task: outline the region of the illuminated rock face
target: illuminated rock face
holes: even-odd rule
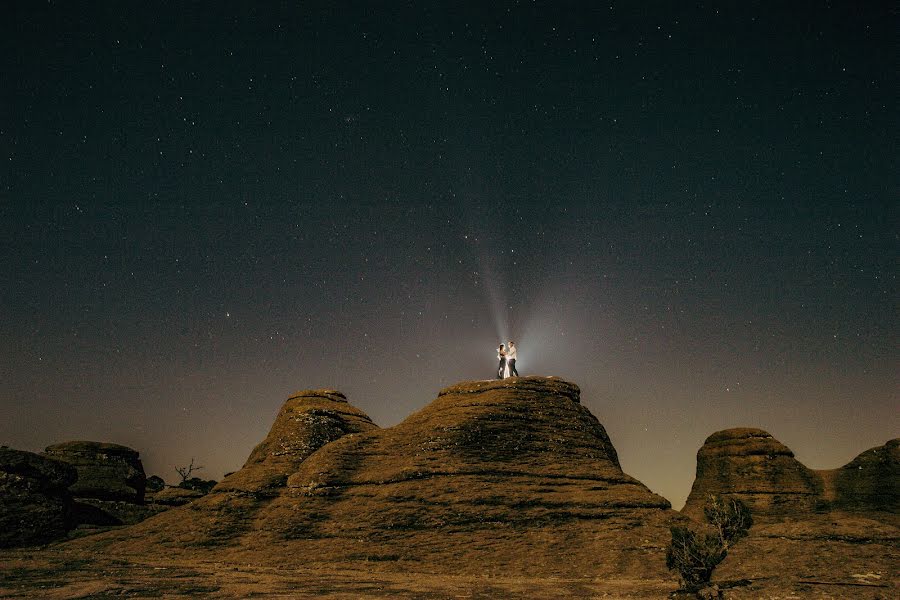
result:
[[[153,548],[182,549],[202,547],[255,561],[291,564],[366,562],[388,568],[414,568],[453,573],[596,574],[666,577],[664,549],[669,540],[668,525],[684,518],[669,509],[669,503],[621,470],[616,453],[601,423],[581,404],[579,387],[559,379],[533,377],[464,383],[442,390],[436,400],[395,427],[380,430],[334,392],[308,392],[300,402],[288,401],[266,441],[255,449],[244,468],[220,483],[208,496],[150,519],[129,530],[104,535],[101,542],[121,551],[146,551],[148,542]],[[308,410],[325,402],[330,414]]]
[[[438,399],[394,428],[343,439],[307,460],[288,481],[289,494],[272,506],[273,527],[277,527],[278,508],[296,502],[304,506],[342,503],[342,514],[358,514],[339,527],[411,531],[456,526],[477,527],[489,523],[526,527],[623,516],[630,509],[657,510],[670,508],[667,501],[621,471],[616,452],[600,422],[579,403],[579,389],[574,385],[557,379],[530,378],[513,381],[467,383],[441,390]],[[394,500],[376,508],[363,500],[369,494]],[[329,532],[329,526],[309,530],[313,536]],[[300,518],[301,527],[308,528],[307,520]],[[289,523],[283,535],[292,536]]]
[[[710,494],[738,498],[747,505],[754,517],[800,515],[812,512],[820,505],[823,487],[821,477],[794,458],[792,451],[765,431],[751,428],[736,428],[718,432],[709,436],[697,454],[696,479],[682,512],[695,518],[703,519],[703,506]]]

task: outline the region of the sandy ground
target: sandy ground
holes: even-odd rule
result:
[[[302,599],[309,598],[338,599],[522,599],[598,598],[669,599],[676,588],[675,581],[613,580],[479,576],[453,576],[411,572],[388,572],[355,568],[283,568],[198,561],[122,560],[59,547],[0,552],[0,598],[15,598],[48,600],[126,598],[230,598]],[[741,600],[864,599],[881,600],[897,598],[898,588],[890,573],[868,573],[855,577],[830,580],[773,576],[741,581],[720,581],[726,599]]]
[[[674,581],[653,582],[629,580],[596,581],[591,579],[558,579],[552,578],[452,576],[417,573],[382,572],[343,568],[283,569],[259,566],[187,561],[168,562],[113,559],[97,555],[93,557],[63,549],[52,548],[40,550],[0,552],[0,598],[46,599],[155,598],[293,598],[356,599],[374,598],[417,599],[483,599],[506,598],[552,599],[560,598],[665,598],[675,588]]]

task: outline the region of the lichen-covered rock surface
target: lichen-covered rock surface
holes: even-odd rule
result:
[[[437,399],[393,428],[379,429],[335,391],[308,392],[288,400],[266,440],[254,450],[243,469],[226,478],[207,496],[152,518],[131,528],[80,541],[115,552],[168,552],[208,550],[216,559],[279,564],[366,564],[366,568],[414,569],[420,572],[593,575],[621,575],[667,579],[664,556],[671,522],[685,519],[669,508],[669,503],[623,472],[604,426],[580,403],[579,387],[559,379],[530,377],[459,384],[442,390]]]

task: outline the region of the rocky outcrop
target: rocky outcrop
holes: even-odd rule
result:
[[[76,470],[68,464],[46,458],[36,454],[2,447],[0,451],[0,547],[8,547],[41,544],[63,537],[71,526],[72,501],[67,488],[76,481]]]
[[[620,574],[666,576],[664,549],[669,540],[669,524],[684,518],[669,509],[669,503],[623,472],[615,450],[603,426],[580,402],[580,388],[560,379],[532,377],[465,383],[442,390],[436,400],[395,427],[380,430],[335,391],[307,392],[286,402],[267,439],[254,450],[243,469],[225,478],[209,495],[98,541],[120,552],[210,550],[241,560],[287,564],[364,562],[402,569],[411,564],[428,571],[486,573]]]
[[[426,564],[432,569],[521,572],[649,573],[664,567],[660,552],[668,540],[668,502],[622,471],[614,448],[602,424],[581,404],[578,386],[555,378],[530,377],[499,381],[469,382],[443,389],[436,400],[393,428],[345,437],[311,456],[288,481],[288,490],[259,514],[259,525],[248,539],[252,545],[283,544],[304,548],[342,562],[355,557]]]
[[[792,451],[765,431],[751,428],[736,428],[717,432],[708,437],[697,455],[696,479],[682,512],[694,518],[702,519],[704,505],[709,494],[739,498],[747,505],[755,519],[760,518],[809,514],[821,506],[823,486],[821,477],[794,458]]]
[[[70,441],[49,446],[45,450],[45,456],[73,465],[78,473],[78,481],[69,489],[74,497],[114,501],[123,501],[138,504],[143,503],[145,488],[145,473],[138,452],[128,447],[110,443],[87,441]]]
[[[168,506],[148,503],[137,504],[131,502],[85,498],[76,498],[73,504],[73,519],[78,525],[107,526],[132,525],[141,521],[168,508]]]
[[[70,441],[49,446],[45,450],[45,456],[70,464],[76,469],[79,478],[68,488],[75,501],[73,508],[73,520],[82,525],[106,526],[137,523],[151,515],[159,512],[160,508],[145,505],[144,500],[146,478],[138,452],[130,448],[116,444],[90,441]]]
[[[294,473],[302,462],[321,447],[348,434],[364,432],[378,428],[366,414],[349,404],[343,393],[333,390],[322,389],[301,391],[291,396],[282,407],[267,437],[253,449],[242,469],[227,477],[215,487],[213,491],[247,493],[259,496],[272,496],[285,485],[289,476]]]
[[[835,509],[857,512],[900,512],[900,438],[888,441],[885,445],[870,449],[862,453],[846,465],[838,469],[820,472],[826,483],[827,498]]]
[[[349,404],[342,393],[332,390],[303,390],[291,396],[281,408],[267,437],[254,448],[242,469],[227,476],[206,495],[199,491],[168,487],[152,496],[156,505],[177,506],[139,525],[133,534],[169,547],[216,547],[233,543],[254,526],[257,513],[284,490],[289,476],[294,473],[302,462],[321,447],[344,436],[377,428],[365,413]]]

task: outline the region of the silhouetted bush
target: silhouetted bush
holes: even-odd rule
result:
[[[203,480],[197,477],[192,477],[182,481],[177,486],[181,488],[199,491],[204,494],[207,494],[218,482],[214,480]]]
[[[666,564],[668,569],[677,571],[681,577],[683,588],[692,591],[696,591],[709,584],[713,570],[727,555],[727,551],[730,545],[745,535],[752,524],[752,518],[749,510],[740,500],[732,498],[723,498],[710,495],[704,508],[704,513],[713,531],[697,532],[687,527],[673,526],[671,530],[672,541],[666,552]]]
[[[727,552],[718,535],[714,533],[705,533],[699,534],[686,527],[674,526],[671,529],[672,540],[666,555],[666,566],[671,570],[676,570],[680,575],[684,589],[695,590],[710,582],[712,573],[715,568],[726,556]]]
[[[163,479],[158,476],[154,475],[147,478],[145,488],[146,492],[154,493],[160,491],[165,487],[165,483]]]

